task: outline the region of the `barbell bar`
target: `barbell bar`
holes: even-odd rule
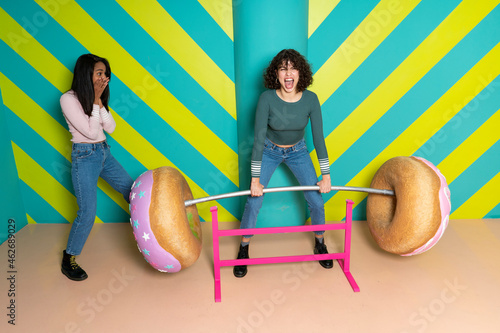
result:
[[[228,198],[240,196],[250,195],[252,191],[248,190],[239,191],[216,195],[195,199],[187,200],[184,202],[186,207],[194,205],[205,202]],[[390,190],[377,189],[360,187],[342,186],[332,186],[331,189],[333,191],[345,191],[364,192],[374,194],[378,194],[391,196],[395,195],[394,191]],[[320,186],[314,185],[312,186],[295,186],[281,187],[267,188],[263,189],[263,193],[285,192],[290,191],[296,191],[319,190]]]

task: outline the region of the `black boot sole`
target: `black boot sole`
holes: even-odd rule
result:
[[[323,263],[323,261],[319,261],[319,263],[322,267],[326,269],[330,269],[333,268],[333,261],[330,263]]]
[[[240,278],[244,277],[247,273],[247,268],[246,266],[240,271],[236,271],[240,269],[238,268],[242,266],[235,266],[233,270],[233,273],[235,277]]]
[[[84,276],[78,277],[73,277],[68,274],[63,268],[61,268],[61,272],[69,279],[75,281],[82,281],[88,278],[88,276],[86,273]]]
[[[319,261],[318,261],[321,266],[326,269],[330,269],[333,268],[333,260],[321,260]],[[315,254],[320,254],[315,248],[314,253]]]

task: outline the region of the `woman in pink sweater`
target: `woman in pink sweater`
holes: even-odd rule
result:
[[[72,181],[79,209],[71,228],[66,249],[63,253],[61,272],[71,280],[80,281],[88,277],[86,273],[75,261],[75,256],[80,254],[95,221],[97,201],[97,181],[100,176],[111,185],[115,190],[119,191],[128,203],[133,180],[127,172],[110,153],[110,147],[107,143],[104,131],[110,133],[114,131],[116,124],[108,108],[109,94],[109,88],[108,84],[111,76],[110,66],[106,59],[90,54],[86,54],[79,57],[75,66],[71,90],[62,95],[60,102],[62,110],[72,136]]]

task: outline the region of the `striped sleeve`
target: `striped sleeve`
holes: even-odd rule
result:
[[[262,161],[256,161],[252,160],[251,163],[251,177],[254,178],[260,178],[261,166]]]
[[[318,159],[320,167],[321,173],[322,175],[329,174],[330,174],[330,166],[328,157],[327,158],[319,159]]]

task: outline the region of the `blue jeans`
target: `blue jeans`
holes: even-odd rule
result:
[[[303,139],[293,146],[288,148],[279,147],[266,138],[264,146],[261,168],[260,183],[266,188],[272,175],[276,169],[281,163],[285,163],[293,173],[300,185],[305,186],[316,185],[318,181],[315,170],[306,145]],[[307,203],[311,218],[311,224],[316,225],[325,224],[324,202],[320,192],[319,191],[303,191]],[[241,229],[251,228],[255,228],[258,214],[263,202],[263,196],[257,197],[248,196],[240,226]],[[325,231],[316,231],[316,235],[321,235]],[[254,235],[244,235],[246,239]]]
[[[133,180],[126,171],[111,154],[109,145],[105,141],[91,144],[83,143],[73,143],[72,152],[72,180],[76,198],[79,209],[70,231],[66,250],[67,254],[76,255],[80,254],[93,226],[95,220],[97,204],[97,183],[99,176],[111,185],[111,187],[121,193],[126,201],[129,202],[129,197]]]

